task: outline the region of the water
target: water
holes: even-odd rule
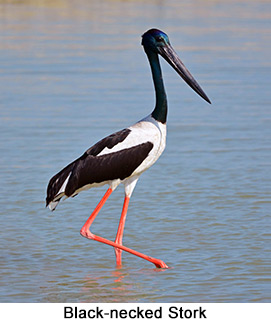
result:
[[[0,182],[1,186],[0,235],[1,260],[0,265],[0,302],[271,302],[270,230],[271,130],[270,94],[271,6],[270,1],[179,1],[175,0],[155,1],[71,1],[1,1],[0,12],[1,41],[0,46],[1,129]],[[60,204],[54,214],[45,208],[44,201],[48,179],[102,137],[130,125],[148,114],[152,110],[154,97],[149,67],[140,43],[140,34],[152,27],[157,27],[167,32],[173,46],[214,103],[210,106],[190,90],[167,64],[162,64],[169,101],[168,134],[167,148],[157,163],[140,178],[131,200],[124,236],[124,245],[165,261],[171,268],[167,270],[158,270],[143,260],[125,253],[123,269],[115,269],[113,248],[82,238],[78,232],[105,191],[105,187],[85,192]],[[118,187],[93,224],[93,232],[114,240],[123,201],[123,189]]]

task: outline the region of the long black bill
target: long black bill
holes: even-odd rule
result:
[[[159,52],[162,57],[170,64],[183,79],[189,86],[205,100],[209,103],[211,104],[211,102],[205,93],[197,82],[182,62],[174,50],[170,45],[168,45],[159,48]]]

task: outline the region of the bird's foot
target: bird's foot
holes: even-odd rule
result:
[[[86,229],[84,227],[80,230],[80,234],[84,237],[92,240],[94,239],[94,234],[93,234],[88,230],[90,229]]]
[[[169,268],[163,261],[159,259],[155,259],[153,262],[156,267],[156,268],[167,269]]]

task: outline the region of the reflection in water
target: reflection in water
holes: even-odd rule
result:
[[[100,276],[96,275],[94,276],[90,276],[85,277],[84,281],[83,286],[80,293],[82,297],[81,301],[86,302],[125,302],[126,299],[134,299],[136,302],[135,287],[132,281],[129,281],[129,273],[127,272],[125,273],[119,270],[113,270],[109,276],[107,272],[103,271]],[[137,284],[137,289],[140,288],[140,284]]]
[[[121,271],[117,270],[113,272],[113,276],[117,278],[113,281],[117,282],[121,282],[125,276]]]
[[[130,267],[126,267],[124,268],[111,271],[103,269],[96,269],[95,273],[86,276],[82,282],[82,286],[79,293],[81,302],[142,302],[146,298],[144,285],[147,283],[148,279],[167,270],[163,269],[134,269]],[[157,286],[152,290],[155,295],[159,290]]]

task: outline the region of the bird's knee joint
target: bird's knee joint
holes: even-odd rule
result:
[[[88,238],[89,239],[94,239],[94,233],[93,235],[90,231],[83,228],[80,230],[80,234],[84,237]]]

